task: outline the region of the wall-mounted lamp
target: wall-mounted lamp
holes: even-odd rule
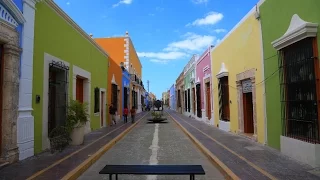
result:
[[[40,95],[36,95],[36,102],[37,104],[40,103],[40,98],[41,100]]]

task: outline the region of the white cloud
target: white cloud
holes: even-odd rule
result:
[[[224,16],[223,15],[222,13],[214,12],[210,12],[205,16],[207,17],[197,19],[193,22],[186,25],[187,26],[198,26],[209,25],[213,25],[217,23],[222,20]]]
[[[168,64],[169,60],[157,59],[151,59],[150,61],[155,63],[162,64]]]
[[[210,1],[208,0],[192,0],[193,3],[198,4],[208,3]]]
[[[166,48],[162,49],[164,50],[160,52],[139,52],[137,53],[140,58],[147,58],[152,62],[160,64],[167,64],[175,60],[188,58],[191,54],[195,53],[199,53],[211,45],[215,43],[218,41],[216,37],[207,35],[200,35],[193,33],[189,32],[181,36],[182,40],[174,42],[169,43]]]
[[[187,54],[183,52],[157,52],[159,53],[151,52],[139,52],[137,53],[139,57],[143,58],[143,57],[155,59],[160,60],[173,60],[182,58],[186,56]]]
[[[217,29],[213,30],[215,33],[223,33],[227,31],[226,29]]]
[[[200,51],[209,46],[213,44],[216,39],[216,37],[207,35],[200,35],[193,33],[192,33],[189,32],[182,36],[186,39],[183,40],[170,43],[164,50],[165,51]]]
[[[68,2],[65,4],[70,5],[70,2]]]
[[[132,0],[120,0],[119,2],[113,5],[113,7],[116,7],[122,4],[124,4],[128,5],[132,3],[134,1]]]

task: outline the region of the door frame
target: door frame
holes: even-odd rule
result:
[[[252,92],[253,110],[253,115],[254,131],[253,136],[248,136],[251,138],[255,141],[257,141],[257,128],[256,103],[256,98],[255,71],[256,71],[255,68],[252,68],[236,75],[237,92],[238,112],[238,134],[244,134],[244,116],[243,99],[243,95],[242,82],[245,80],[251,80],[252,88]]]
[[[104,103],[103,102],[103,107],[101,106],[101,102],[99,104],[100,109],[99,113],[100,119],[100,127],[105,127],[107,127],[106,116],[107,118],[106,105],[107,107],[106,89],[104,88],[100,88],[99,94],[99,98],[100,102],[102,97],[101,96],[102,92],[104,93],[103,101]],[[101,111],[103,111],[103,115],[105,116],[101,117]],[[101,121],[103,121],[103,122],[102,126],[101,125]]]

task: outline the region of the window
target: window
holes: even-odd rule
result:
[[[188,112],[190,112],[191,106],[190,92],[190,89],[187,90],[188,96]]]
[[[230,121],[230,115],[229,98],[229,91],[228,80],[228,76],[226,76],[221,78],[220,77],[218,86],[219,90],[219,110],[220,120],[226,121]]]
[[[100,97],[99,99],[100,91],[100,90],[97,86],[94,90],[94,113],[98,113],[100,108],[100,101],[99,103]]]
[[[180,91],[179,89],[177,94],[178,98],[178,102],[177,106],[180,107],[181,107],[181,102]]]
[[[124,95],[123,93],[124,101],[124,107],[129,108],[128,105],[128,88],[125,87],[124,90]]]
[[[319,85],[317,81],[318,77],[317,71],[319,66],[316,53],[318,50],[316,46],[315,39],[311,38],[307,38],[282,49],[279,52],[279,69],[281,93],[281,99],[283,130],[285,136],[298,139],[312,143],[319,143],[320,138],[319,137],[319,103],[318,105],[319,97]]]
[[[187,101],[187,91],[184,91],[185,97],[185,112],[187,112],[187,104],[188,106]]]
[[[113,108],[114,106],[117,110],[118,104],[118,96],[117,85],[113,84],[112,83],[112,87],[111,92],[112,90],[111,97],[111,103],[113,104]]]

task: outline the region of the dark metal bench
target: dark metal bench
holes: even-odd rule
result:
[[[118,180],[118,174],[122,174],[143,175],[190,175],[190,180],[195,180],[195,175],[205,175],[205,171],[201,165],[107,165],[98,173],[101,174],[109,174],[109,179],[111,180],[112,179],[112,175],[115,175],[116,179],[117,180]]]

